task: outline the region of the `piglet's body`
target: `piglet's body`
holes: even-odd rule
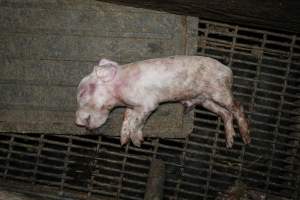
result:
[[[172,56],[172,57],[153,59],[127,64],[121,66],[114,62],[103,58],[96,67],[95,65],[94,71],[83,79],[79,85],[78,90],[77,99],[79,106],[76,116],[76,123],[81,126],[91,129],[99,127],[105,122],[111,109],[117,106],[127,106],[125,113],[121,133],[121,144],[125,144],[131,140],[135,145],[139,146],[143,140],[142,129],[147,118],[158,106],[161,102],[180,102],[184,105],[186,112],[190,110],[196,105],[200,105],[220,116],[224,122],[226,137],[226,143],[228,147],[232,146],[235,133],[233,126],[233,117],[237,120],[241,135],[245,143],[250,143],[250,139],[247,121],[243,112],[243,107],[233,100],[231,89],[232,83],[232,71],[226,66],[214,59],[206,57],[196,56]]]

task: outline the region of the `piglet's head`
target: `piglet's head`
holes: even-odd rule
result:
[[[99,127],[105,123],[108,117],[110,110],[115,106],[116,102],[114,95],[114,87],[115,81],[118,71],[119,65],[115,62],[106,59],[102,59],[94,68],[93,72],[87,76],[82,79],[78,87],[77,97],[78,109],[76,113],[76,119],[75,123],[80,126],[83,126],[89,129],[94,129]]]

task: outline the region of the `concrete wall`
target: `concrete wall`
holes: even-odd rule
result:
[[[76,87],[82,77],[91,71],[93,66],[100,58],[105,57],[117,61],[121,64],[144,59],[179,54],[192,54],[196,51],[197,19],[149,10],[121,6],[89,0],[63,0],[59,1],[45,0],[41,1],[37,0],[1,0],[0,5],[0,92],[0,132],[7,132],[74,133],[82,133],[79,129],[75,128],[73,122],[76,105],[75,97],[76,93]],[[180,109],[167,107],[162,113],[153,118],[154,123],[170,116],[175,116],[168,112],[175,109],[178,116],[174,122],[175,124],[169,123],[165,130],[174,127],[182,117]],[[116,113],[116,123],[120,124],[121,116]],[[110,128],[116,126],[109,124]]]

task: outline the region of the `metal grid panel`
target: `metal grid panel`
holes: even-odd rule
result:
[[[151,160],[157,158],[164,160],[166,164],[165,199],[214,199],[218,192],[224,191],[237,180],[241,180],[251,188],[266,193],[271,200],[273,195],[282,196],[288,199],[299,199],[300,172],[299,139],[300,75],[300,41],[298,37],[293,35],[257,30],[200,20],[199,27],[199,55],[207,55],[218,59],[231,67],[234,73],[234,94],[244,105],[251,122],[252,144],[248,147],[243,145],[240,138],[236,136],[236,141],[233,149],[226,149],[224,139],[224,129],[221,120],[215,115],[201,108],[195,109],[195,127],[193,133],[184,140],[164,139],[147,140],[140,149],[130,145],[121,148],[118,138],[110,138],[98,136],[64,136],[0,134],[0,175],[3,179],[2,183],[26,192],[36,194],[54,199],[126,199],[139,200],[144,198],[145,188]],[[9,185],[9,181],[17,182],[19,184]],[[33,190],[28,186],[34,186],[38,189]]]
[[[234,74],[234,85],[233,89],[235,97],[243,102],[251,122],[252,143],[250,147],[236,146],[230,151],[218,150],[219,145],[217,139],[224,136],[213,131],[207,134],[212,144],[217,147],[211,158],[217,163],[227,162],[228,166],[214,166],[211,177],[217,176],[219,180],[231,180],[237,178],[244,181],[249,185],[268,193],[295,199],[299,198],[299,155],[299,131],[295,127],[299,123],[300,67],[300,40],[296,35],[292,35],[261,30],[258,30],[201,20],[199,24],[199,54],[213,57],[230,66]],[[201,132],[205,132],[206,122],[222,132],[223,128],[218,121],[211,124],[212,120],[204,121],[207,115],[203,110],[199,109],[196,113],[199,117],[199,123],[196,128]],[[211,188],[215,184],[208,183]],[[213,189],[206,190],[213,193]]]
[[[76,199],[96,196],[100,196],[104,199],[143,199],[149,164],[149,158],[142,156],[153,153],[152,149],[148,150],[146,148],[140,149],[128,146],[121,148],[119,144],[119,140],[115,138],[104,138],[96,136],[90,137],[68,136],[56,135],[58,136],[33,135],[24,135],[12,134],[8,135],[2,134],[0,142],[1,152],[0,172],[4,180],[16,180],[21,181],[25,184],[52,186],[52,190],[48,191],[51,197],[55,196],[72,198]]]

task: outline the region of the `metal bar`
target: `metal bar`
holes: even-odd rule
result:
[[[158,159],[153,159],[151,163],[147,184],[144,200],[152,200],[154,199],[158,200],[162,200],[163,198],[163,189],[165,178],[165,166],[163,161]]]
[[[119,188],[117,194],[116,199],[119,199],[121,195],[122,187],[123,180],[124,176],[125,166],[127,161],[127,157],[124,157],[122,163],[121,174],[119,180],[119,184],[118,182]],[[128,153],[129,145],[128,143],[125,148],[125,152]]]
[[[43,146],[43,141],[44,135],[40,135],[39,139],[39,143],[37,149],[38,149],[36,157],[36,161],[34,165],[35,165],[34,167],[32,179],[32,184],[35,184],[37,171],[38,171],[39,161],[41,153]]]
[[[68,140],[67,152],[65,152],[64,163],[64,170],[60,177],[61,177],[60,186],[60,193],[62,193],[63,195],[65,184],[65,182],[67,178],[66,171],[68,168],[69,160],[69,156],[71,155],[69,155],[71,147],[70,148],[70,144],[72,144],[72,140],[70,137]]]
[[[284,96],[281,96],[281,102],[279,107],[278,118],[277,122],[276,123],[275,129],[275,133],[273,141],[274,145],[273,143],[272,147],[271,162],[269,166],[269,170],[267,172],[267,183],[265,189],[267,192],[269,188],[269,186],[268,182],[270,181],[270,177],[271,169],[273,165],[273,161],[275,153],[275,148],[276,148],[274,144],[276,143],[278,137],[278,133],[279,133],[278,127],[280,124],[282,112],[281,112],[284,102]],[[293,55],[293,47],[295,43],[296,37],[294,36],[292,41],[290,45],[290,55],[288,59],[289,61],[287,65],[287,70],[285,76],[283,89],[282,89],[281,93],[285,93],[287,84],[287,80],[286,80],[289,74],[290,65]],[[269,194],[268,192],[267,195]]]
[[[7,154],[6,159],[5,166],[4,177],[3,175],[4,179],[6,179],[8,171],[9,163],[11,157],[12,145],[14,141],[14,137],[11,137],[9,143],[9,152]]]
[[[285,38],[292,39],[292,36],[288,35],[289,34],[285,34],[274,32],[272,32],[267,30],[263,30],[250,28],[244,26],[240,26],[242,27],[239,27],[239,30],[247,31],[255,33],[259,33],[263,34],[265,33],[269,35]],[[210,24],[214,25],[215,26],[226,27],[230,28],[234,28],[234,25],[231,25],[224,23],[212,21],[201,19],[200,18],[199,23]]]
[[[97,167],[94,173],[93,172],[90,179],[90,183],[88,185],[88,189],[87,198],[91,197],[92,195],[93,185],[94,187],[95,181],[95,174],[98,174],[99,173],[99,169]],[[101,146],[101,141],[102,137],[98,137],[97,145],[96,150],[96,152],[100,152],[101,147],[100,144]],[[100,165],[97,163],[99,163],[97,159],[95,159],[95,164],[96,166]]]
[[[189,137],[186,137],[184,142],[184,146],[182,152],[182,156],[180,158],[180,165],[184,166],[185,160],[187,159],[186,156],[186,152],[189,141]],[[181,185],[182,177],[179,177],[181,178],[177,181],[174,197],[174,199],[177,200],[178,198]],[[184,173],[184,169],[186,168],[182,167],[180,169],[180,174],[183,174]]]

